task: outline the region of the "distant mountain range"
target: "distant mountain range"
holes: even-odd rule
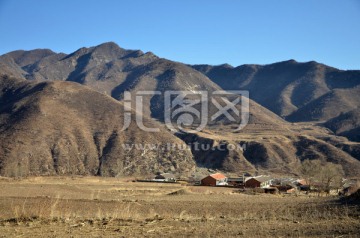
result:
[[[208,65],[194,65],[192,67],[206,75],[225,90],[249,90],[251,93],[251,98],[280,116],[290,121],[298,122],[303,121],[321,121],[328,120],[339,115],[341,113],[356,109],[359,105],[359,100],[360,70],[345,71],[336,69],[313,61],[305,63],[299,63],[294,60],[281,62],[267,65],[243,65],[235,68],[229,65],[212,66]]]
[[[360,71],[342,71],[316,62],[300,63],[293,60],[267,65],[244,65],[237,67],[226,65],[215,66],[205,65],[187,65],[158,57],[151,52],[145,53],[139,50],[125,50],[110,41],[95,47],[82,48],[70,54],[56,53],[47,49],[11,52],[0,56],[0,162],[0,175],[15,176],[34,174],[87,174],[109,176],[118,176],[168,171],[189,175],[199,168],[216,169],[233,173],[244,171],[266,171],[270,173],[287,173],[298,174],[299,161],[309,158],[340,163],[349,176],[357,176],[360,169],[360,148],[359,127]],[[250,123],[245,129],[237,133],[231,132],[234,125],[220,117],[202,133],[174,135],[163,126],[164,105],[163,98],[155,95],[144,100],[144,109],[142,113],[149,125],[155,125],[161,128],[159,133],[143,132],[133,124],[125,131],[120,130],[123,124],[124,91],[135,93],[143,90],[164,92],[169,90],[186,91],[250,90]],[[197,142],[215,145],[232,143],[246,145],[247,150],[202,152],[182,150],[156,152],[152,151],[136,151],[126,152],[120,145],[125,142],[134,143],[175,143],[192,145]],[[350,138],[339,137],[333,133]]]

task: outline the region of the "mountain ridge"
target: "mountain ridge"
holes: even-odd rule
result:
[[[360,167],[359,144],[334,135],[341,132],[322,122],[337,115],[330,100],[326,100],[330,113],[318,113],[317,124],[303,120],[304,112],[297,116],[295,112],[324,96],[333,92],[342,100],[339,105],[348,105],[345,110],[356,110],[357,100],[348,96],[348,91],[357,92],[357,71],[344,73],[339,70],[312,62],[300,64],[293,60],[263,66],[257,65],[244,65],[235,67],[225,64],[215,68],[208,65],[192,66],[158,57],[150,52],[144,53],[138,50],[126,50],[111,42],[97,46],[79,49],[70,54],[56,53],[45,50],[39,50],[28,53],[21,52],[7,54],[0,56],[0,74],[14,76],[24,84],[32,83],[40,86],[44,84],[62,85],[55,90],[45,91],[50,93],[40,96],[43,91],[38,91],[41,102],[29,102],[18,99],[15,94],[11,96],[16,103],[7,103],[7,109],[0,112],[0,127],[14,137],[0,142],[0,158],[8,157],[16,161],[18,157],[15,147],[28,152],[31,148],[21,147],[17,126],[26,125],[41,131],[40,123],[32,125],[31,120],[21,120],[20,111],[12,105],[26,105],[31,108],[35,105],[46,105],[47,100],[52,101],[51,93],[69,97],[70,101],[54,103],[65,114],[74,115],[65,119],[54,126],[49,126],[49,131],[67,128],[66,123],[72,126],[74,120],[82,123],[77,126],[90,135],[99,133],[98,128],[106,127],[104,120],[98,117],[99,112],[115,106],[123,107],[125,91],[131,93],[133,102],[137,93],[143,91],[186,91],[190,92],[205,91],[209,93],[233,89],[250,90],[250,116],[248,125],[241,131],[233,132],[237,124],[221,116],[205,129],[206,133],[187,134],[179,139],[166,129],[160,129],[165,138],[155,137],[160,141],[187,143],[192,149],[193,143],[210,143],[210,146],[245,144],[248,150],[220,151],[188,151],[181,155],[179,161],[185,170],[173,165],[176,155],[169,152],[164,158],[151,153],[143,163],[138,162],[139,171],[134,164],[130,169],[123,169],[118,165],[124,162],[115,158],[112,149],[127,163],[143,154],[144,150],[138,151],[129,157],[124,156],[124,151],[116,144],[128,140],[140,144],[150,140],[151,134],[143,133],[131,126],[131,133],[110,130],[101,140],[101,145],[108,144],[109,163],[100,174],[82,166],[80,172],[76,164],[72,164],[75,169],[71,173],[81,173],[96,174],[104,176],[118,176],[149,172],[155,172],[156,168],[165,171],[173,171],[186,174],[197,168],[214,169],[227,172],[236,173],[241,171],[298,174],[299,163],[303,160],[309,158],[340,163],[349,176],[357,176],[357,171]],[[140,113],[150,125],[164,127],[164,98],[158,94],[143,98],[143,109]],[[71,143],[75,145],[85,143],[92,153],[81,150],[80,154],[91,154],[92,168],[100,168],[94,161],[100,161],[99,150],[92,136],[86,136],[73,129],[66,129],[68,138],[74,138]],[[55,121],[63,116],[49,107],[35,107],[30,118],[34,121],[44,120],[44,125],[51,125],[51,121],[45,120],[41,109],[45,108],[46,114]],[[40,143],[38,147],[48,152],[39,152],[49,168],[46,173],[59,173],[54,170],[53,156],[49,151],[58,144],[56,137],[51,139],[52,145],[45,145]],[[121,118],[121,111],[114,110],[114,115],[106,111],[107,118]],[[15,87],[7,80],[7,85],[3,84],[3,93]],[[312,119],[311,110],[317,112],[324,108],[310,107],[306,113]],[[6,169],[7,173],[18,174],[16,164],[12,164],[12,169]],[[80,159],[76,153],[71,152],[71,160],[76,161]],[[62,147],[56,151],[61,154],[68,153],[66,147]],[[278,114],[288,114],[282,118],[270,110],[275,108]],[[76,87],[80,95],[76,96],[70,93]],[[291,115],[296,115],[292,122],[284,121]],[[84,102],[76,98],[82,95],[87,98]],[[97,101],[104,103],[95,109],[92,104],[97,105]],[[208,111],[213,112],[218,108],[211,106]],[[8,121],[11,116],[21,121]],[[9,100],[0,94],[0,101]],[[7,148],[8,143],[14,143],[12,149]],[[30,134],[24,133],[25,138],[32,138]],[[18,87],[19,93],[27,88]],[[48,137],[43,131],[40,138]],[[30,99],[37,99],[34,95],[30,93]],[[231,80],[224,80],[224,75],[228,76]],[[133,111],[132,118],[134,124],[135,111]],[[82,117],[88,115],[90,122]],[[76,85],[69,88],[67,83]],[[76,111],[68,111],[73,106]],[[339,78],[345,82],[339,84]],[[114,124],[107,119],[106,123]],[[325,129],[324,125],[332,130]],[[5,152],[11,155],[6,157]]]
[[[149,133],[141,130],[132,122],[126,130],[122,130],[124,123],[124,107],[122,103],[96,91],[72,82],[55,81],[49,82],[32,82],[3,77],[0,82],[0,126],[0,176],[56,175],[71,175],[75,174],[86,175],[119,176],[154,173],[160,170],[186,174],[193,170],[195,165],[190,150],[168,150],[165,146],[163,150],[125,150],[123,145],[147,144],[152,143],[164,146],[168,143],[183,145],[183,142],[154,121],[145,117],[144,122],[145,126],[158,127],[160,132]]]
[[[358,98],[360,83],[360,70],[342,70],[312,61],[300,63],[294,60],[288,60],[286,61],[264,65],[247,64],[234,67],[230,67],[226,65],[213,66],[209,65],[192,65],[192,67],[206,75],[225,90],[249,90],[251,98],[258,103],[290,122],[302,122],[313,121],[322,122],[327,121],[351,110],[358,110],[359,106],[359,102]]]

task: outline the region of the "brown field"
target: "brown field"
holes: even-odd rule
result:
[[[360,237],[360,205],[346,205],[338,203],[336,197],[322,197],[301,195],[297,196],[293,195],[243,194],[232,188],[219,188],[188,186],[180,184],[135,183],[128,179],[105,178],[91,177],[84,178],[78,177],[73,178],[67,177],[39,177],[18,180],[5,178],[0,178],[0,237],[160,237],[164,236],[171,237],[332,237]]]

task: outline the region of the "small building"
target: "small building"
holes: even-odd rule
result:
[[[212,186],[227,185],[227,177],[224,175],[220,173],[214,173],[216,174],[212,174],[206,177],[201,180],[201,185],[206,186]]]
[[[159,174],[155,176],[155,181],[173,182],[176,182],[176,178],[173,174],[169,173],[161,173],[163,174]]]
[[[279,178],[275,178],[271,181],[272,185],[281,186],[289,186],[294,187],[292,186],[297,186],[298,180],[294,178],[290,177],[283,177]]]
[[[232,178],[227,178],[227,182],[230,186],[231,185],[235,187],[239,187],[244,186],[244,177],[234,177]]]
[[[297,183],[295,183],[299,190],[304,191],[310,191],[311,189],[310,184],[304,179],[300,179],[295,182]]]
[[[296,179],[295,185],[300,187],[301,186],[309,185],[307,181],[304,179],[298,179],[297,181]]]
[[[271,178],[268,176],[256,176],[258,177],[254,177],[248,178],[245,182],[245,187],[254,188],[259,187],[263,188],[265,187],[269,187],[271,184]]]

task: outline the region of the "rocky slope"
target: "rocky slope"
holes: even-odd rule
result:
[[[344,136],[354,141],[360,142],[360,110],[358,107],[357,109],[344,113],[343,113],[338,116],[327,121],[324,125],[339,135]],[[355,97],[358,95],[354,95]]]
[[[319,136],[313,135],[299,135],[290,127],[289,132],[280,131],[276,134],[263,132],[261,133],[252,131],[234,136],[234,134],[224,128],[198,133],[182,133],[177,135],[190,146],[198,167],[217,169],[231,173],[237,174],[241,171],[245,171],[253,174],[259,173],[266,174],[298,175],[301,162],[306,159],[317,159],[323,162],[332,162],[337,164],[341,164],[347,176],[354,177],[358,177],[360,169],[360,160],[359,156],[360,144],[356,143],[352,143],[345,140],[336,140],[328,141],[333,136],[319,132]]]
[[[300,63],[292,60],[266,65],[242,65],[235,68],[229,65],[212,66],[206,65],[194,65],[193,68],[206,75],[225,90],[249,90],[251,94],[249,97],[282,117],[292,121],[322,121],[327,120],[336,116],[343,112],[349,111],[359,106],[358,93],[360,82],[360,70],[346,71],[336,69],[313,61],[304,63]]]
[[[58,81],[37,83],[9,78],[0,78],[0,176],[52,175],[67,175],[76,174],[87,175],[120,176],[135,174],[147,174],[159,171],[171,171],[184,174],[191,172],[195,167],[191,152],[187,149],[181,150],[166,147],[166,143],[183,145],[182,141],[171,134],[160,125],[148,118],[144,118],[144,125],[160,128],[160,132],[145,132],[141,130],[132,122],[127,130],[121,131],[124,124],[124,108],[123,104],[107,96],[75,83]],[[160,145],[162,149],[157,150],[148,148],[140,149],[125,146],[134,144],[153,145]]]
[[[0,61],[10,69],[6,71],[8,75],[20,76],[24,79],[42,81],[53,81],[57,80],[78,82],[104,94],[110,95],[114,98],[122,101],[124,97],[124,92],[126,91],[131,93],[133,101],[135,101],[135,94],[140,91],[159,91],[163,95],[153,95],[146,97],[144,95],[143,104],[144,108],[142,112],[146,115],[154,118],[163,121],[164,111],[164,97],[163,93],[166,91],[185,91],[189,92],[202,91],[206,91],[210,94],[215,91],[222,90],[218,85],[214,83],[207,77],[201,73],[184,64],[163,59],[156,56],[150,52],[144,53],[138,50],[126,50],[121,48],[113,42],[108,42],[95,47],[86,48],[82,48],[68,55],[60,53],[56,54],[49,50],[19,51],[11,52],[0,57]],[[275,115],[257,104],[251,101],[252,109],[253,107],[252,120],[261,123],[280,124],[284,122]],[[214,114],[215,107],[210,102],[206,101],[210,108],[210,115]],[[215,122],[228,123],[224,118],[220,118]],[[135,102],[131,105],[135,109]],[[11,69],[13,73],[8,73]]]
[[[96,174],[106,176],[152,173],[158,171],[171,171],[187,174],[195,168],[216,169],[233,173],[245,171],[282,174],[297,174],[300,162],[307,158],[341,163],[348,176],[357,176],[360,169],[359,154],[360,144],[348,141],[342,137],[337,137],[320,125],[316,126],[312,123],[289,123],[268,109],[294,121],[321,120],[336,117],[342,111],[354,110],[358,103],[357,97],[358,71],[342,71],[312,62],[300,64],[294,61],[283,62],[266,66],[246,65],[235,68],[228,65],[216,66],[190,66],[160,58],[150,52],[146,53],[136,50],[124,50],[112,42],[93,47],[80,49],[68,55],[47,50],[17,51],[0,56],[0,75],[11,75],[20,79],[1,78],[0,103],[0,170],[3,175],[12,176],[31,174]],[[223,88],[227,90],[245,89],[250,91],[250,113],[249,123],[242,131],[234,132],[239,122],[231,122],[224,116],[218,118],[201,132],[180,134],[176,137],[163,126],[165,110],[163,93],[168,90],[193,92],[205,91],[210,94]],[[143,111],[136,111],[145,117],[145,125],[162,128],[159,133],[143,132],[135,125],[135,111],[132,111],[132,124],[126,131],[119,130],[123,125],[125,92],[131,92],[133,110],[136,93],[143,91],[161,91],[161,95],[145,96],[142,101]],[[143,144],[154,143],[189,144],[192,150],[147,150],[142,148],[127,150],[120,146],[124,142]],[[211,150],[194,149],[197,143],[211,146]],[[232,101],[235,95],[214,97],[220,102],[224,99]],[[215,106],[208,100],[210,115],[217,111]],[[222,148],[231,144],[241,146],[231,150]],[[343,132],[324,124],[337,133]],[[201,104],[194,107],[200,109]]]

